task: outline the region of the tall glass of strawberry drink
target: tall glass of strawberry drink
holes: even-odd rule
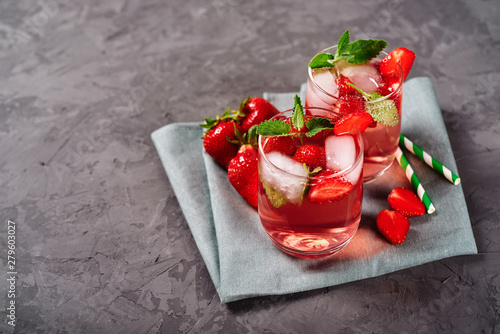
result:
[[[321,258],[334,254],[346,246],[357,231],[361,216],[363,181],[362,175],[363,161],[363,142],[360,132],[354,127],[338,130],[333,128],[341,116],[326,109],[297,107],[297,96],[295,110],[286,111],[272,118],[267,125],[285,126],[275,132],[261,128],[257,131],[259,135],[259,156],[258,211],[262,225],[273,243],[281,250],[290,255],[301,258]],[[303,122],[296,123],[298,108],[305,114]],[[319,127],[314,123],[322,123]],[[334,132],[343,133],[338,135]]]
[[[363,177],[365,182],[373,181],[384,173],[393,163],[398,145],[401,127],[403,83],[405,74],[398,62],[393,61],[390,67],[380,63],[387,61],[388,54],[380,50],[387,44],[383,41],[377,40],[368,40],[372,42],[378,42],[379,55],[369,59],[355,59],[356,63],[352,63],[348,50],[339,52],[339,46],[348,49],[349,42],[348,31],[343,36],[347,35],[347,43],[341,39],[338,46],[332,46],[320,52],[315,58],[319,55],[331,55],[323,67],[314,68],[308,67],[308,76],[305,106],[310,107],[312,106],[326,108],[343,115],[350,113],[369,112],[373,117],[374,121],[363,134],[364,146],[364,168]],[[341,54],[348,55],[344,57],[340,56],[335,61],[331,60]]]

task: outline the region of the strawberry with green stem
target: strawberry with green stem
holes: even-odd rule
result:
[[[279,113],[278,109],[268,101],[261,97],[249,97],[242,101],[238,110],[237,114],[240,119],[241,125],[244,132],[248,132],[251,127],[271,118],[275,115]]]
[[[205,118],[205,123],[199,125],[205,129],[204,135],[202,136],[204,149],[212,158],[222,166],[227,169],[228,165],[232,158],[236,156],[240,145],[234,141],[237,141],[236,131],[243,132],[243,128],[237,123],[238,120],[235,115],[231,113],[228,107],[222,116],[217,115],[215,119]]]
[[[257,144],[257,138],[255,126],[249,129],[248,133],[242,135],[239,131],[236,131],[236,135],[238,139],[242,144],[234,158],[230,162],[228,168],[228,180],[233,187],[246,202],[253,207],[258,207],[258,201],[257,193],[258,185],[258,153],[256,148]]]

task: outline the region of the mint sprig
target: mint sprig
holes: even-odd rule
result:
[[[320,117],[310,118],[306,124],[304,110],[299,97],[295,94],[294,101],[294,108],[292,116],[292,125],[281,119],[267,120],[259,124],[256,129],[256,133],[262,136],[286,136],[297,135],[297,133],[291,131],[292,127],[300,131],[298,133],[305,133],[306,136],[311,137],[323,130],[328,129],[333,129],[334,124],[326,118]],[[302,131],[303,127],[307,128],[307,131]]]
[[[312,69],[330,67],[334,67],[336,62],[342,59],[346,59],[349,63],[358,64],[362,64],[367,62],[374,58],[387,46],[387,42],[383,40],[361,39],[355,41],[351,43],[349,32],[347,29],[340,38],[337,45],[337,50],[335,54],[323,53],[318,54],[310,61],[309,66]]]
[[[384,97],[377,92],[367,93],[351,83],[346,83],[350,86],[354,88],[362,94],[367,100],[365,104],[365,111],[369,113],[372,116],[373,120],[386,126],[396,126],[399,122],[399,114],[396,106],[393,100],[387,99],[379,100]]]

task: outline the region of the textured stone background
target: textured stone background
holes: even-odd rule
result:
[[[500,172],[500,84],[500,4],[497,0],[425,1],[408,0],[264,1],[222,0],[195,1],[59,0],[24,1],[4,0],[0,2],[0,219],[0,274],[7,271],[7,219],[17,225],[17,333],[358,333],[497,333],[500,326]],[[419,55],[410,76],[430,76],[434,82],[457,162],[479,251],[477,256],[455,257],[376,278],[299,294],[246,300],[222,306],[150,139],[150,132],[170,122],[196,121],[223,111],[229,105],[235,109],[242,98],[268,91],[295,91],[305,79],[305,67],[313,52],[333,43],[346,28],[354,38],[381,38],[389,41],[389,48],[406,45]],[[14,329],[6,324],[7,284],[4,273],[0,281],[0,331],[10,333]]]

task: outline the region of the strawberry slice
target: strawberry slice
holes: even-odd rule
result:
[[[405,239],[408,232],[410,226],[408,218],[407,218],[400,213],[396,211],[390,211],[384,208],[377,216],[376,221],[377,227],[379,231],[387,240],[393,244],[401,244]]]
[[[414,192],[406,188],[400,187],[392,190],[388,197],[388,201],[390,209],[400,213],[406,217],[414,217],[423,215],[426,211],[425,205],[421,201]]]
[[[311,184],[309,191],[309,197],[310,201],[316,203],[321,204],[342,199],[351,191],[353,187],[351,183],[345,180],[337,178],[330,178],[330,176],[336,172],[330,170],[326,170],[319,173],[316,177],[317,177]]]
[[[349,78],[343,75],[340,75],[337,80],[338,90],[339,97],[342,97],[348,95],[354,95],[358,94],[358,91],[353,87],[347,84],[349,83],[353,84],[352,83]]]
[[[350,95],[346,95],[341,97],[337,103],[337,108],[338,108],[337,112],[342,115],[344,115],[355,112],[364,112],[365,110],[364,104],[366,101],[361,94],[352,94]]]
[[[293,154],[293,159],[299,162],[305,163],[311,170],[317,168],[315,167],[320,167],[325,168],[326,163],[326,159],[325,152],[324,148],[317,145],[311,144],[305,144],[299,147],[298,147],[294,155]]]
[[[296,147],[293,138],[289,136],[276,136],[272,137],[268,137],[265,141],[263,148],[264,153],[268,153],[273,151],[277,151],[287,155],[291,156],[296,152]]]
[[[404,76],[403,82],[407,77],[413,64],[415,57],[415,53],[407,48],[401,47],[390,52],[381,62],[379,68],[380,73],[386,78],[389,78],[394,76],[398,76],[399,70],[397,63],[399,63],[402,69]]]
[[[336,122],[334,127],[334,131],[335,135],[350,134],[355,134],[355,126],[361,134],[366,130],[366,129],[373,121],[372,116],[366,112],[355,112],[346,115]]]
[[[379,91],[381,95],[385,96],[397,91],[400,85],[400,78],[394,77],[389,77],[391,78],[387,78],[383,86],[380,87]]]

